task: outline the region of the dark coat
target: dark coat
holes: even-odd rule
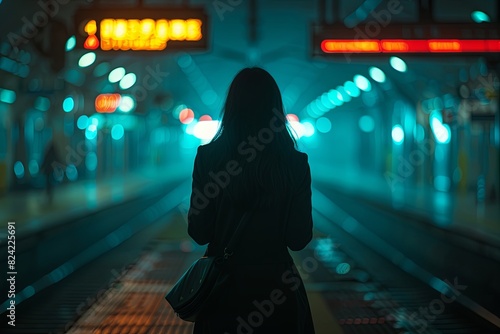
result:
[[[239,334],[261,333],[314,334],[314,329],[309,304],[302,280],[289,253],[288,248],[295,251],[302,249],[309,243],[312,237],[311,179],[307,155],[294,150],[290,160],[295,182],[291,182],[288,190],[271,209],[260,209],[253,212],[253,216],[248,222],[232,258],[229,271],[231,278],[226,288],[211,311],[210,319],[195,323],[194,333]],[[210,169],[217,152],[215,143],[198,147],[193,173],[193,189],[188,217],[188,234],[199,244],[208,244],[207,255],[221,255],[244,211],[235,207],[231,201],[220,195],[224,189],[220,186],[218,191],[204,187],[210,182],[216,183],[212,176],[218,172]]]

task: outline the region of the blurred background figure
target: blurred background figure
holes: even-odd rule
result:
[[[49,203],[52,203],[54,194],[54,187],[56,184],[58,179],[61,179],[57,175],[62,172],[62,162],[55,142],[52,139],[48,144],[46,149],[44,155],[43,161],[41,167],[41,171],[45,177],[45,190],[47,194],[47,199]]]

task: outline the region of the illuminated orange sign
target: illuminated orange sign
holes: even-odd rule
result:
[[[117,10],[105,9],[92,11],[88,9],[78,11],[75,20],[78,26],[77,45],[89,50],[118,51],[159,51],[169,49],[186,49],[190,48],[203,49],[207,47],[207,18],[202,8],[189,8],[127,9],[122,9]]]
[[[111,113],[115,111],[117,111],[116,110],[120,104],[121,99],[121,95],[116,93],[117,94],[101,94],[96,97],[95,102],[95,108],[97,112],[102,113]]]
[[[111,19],[107,18],[100,21],[100,41],[96,36],[96,21],[92,20],[88,22],[84,29],[89,35],[84,44],[84,48],[91,49],[96,49],[100,43],[100,48],[105,51],[112,50],[162,50],[166,48],[168,40],[183,41],[198,41],[202,38],[201,21],[197,19],[179,20],[164,20],[166,19],[154,20],[149,18],[140,20],[136,19]]]
[[[456,39],[430,40],[348,40],[339,39],[335,40],[323,40],[321,47],[322,51],[326,53],[471,53],[482,52],[489,53],[500,52],[500,40],[460,40]]]

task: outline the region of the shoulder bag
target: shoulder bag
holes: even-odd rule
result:
[[[232,236],[224,250],[224,254],[220,256],[204,256],[194,262],[166,295],[165,298],[174,310],[178,317],[186,321],[195,322],[203,319],[207,310],[210,310],[213,301],[217,300],[218,293],[223,289],[226,280],[220,279],[223,273],[229,259],[233,255],[236,243],[240,237],[244,227],[250,218],[250,212],[245,212]]]

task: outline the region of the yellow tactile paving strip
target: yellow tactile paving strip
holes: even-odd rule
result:
[[[142,256],[130,270],[92,306],[78,320],[68,332],[72,334],[83,334],[94,333],[98,334],[131,333],[161,333],[165,334],[174,333],[192,333],[193,324],[182,320],[176,316],[164,298],[165,294],[191,262],[202,255],[204,248],[197,248],[191,252],[191,247],[186,247],[190,240],[186,230],[186,222],[181,213],[172,216],[169,225],[158,234],[152,248]],[[342,330],[320,292],[308,291],[308,296],[317,334],[343,334]],[[300,261],[300,253],[293,252],[292,256],[296,262]]]
[[[149,333],[192,333],[192,324],[181,320],[177,317],[164,299],[165,294],[173,283],[173,273],[179,273],[189,256],[183,253],[175,255],[171,253],[167,260],[164,252],[153,252],[143,255],[136,265],[113,287],[108,290],[75,324],[67,333],[94,333],[99,334],[132,333],[136,334]],[[157,277],[164,277],[164,279],[151,279],[152,276]]]

